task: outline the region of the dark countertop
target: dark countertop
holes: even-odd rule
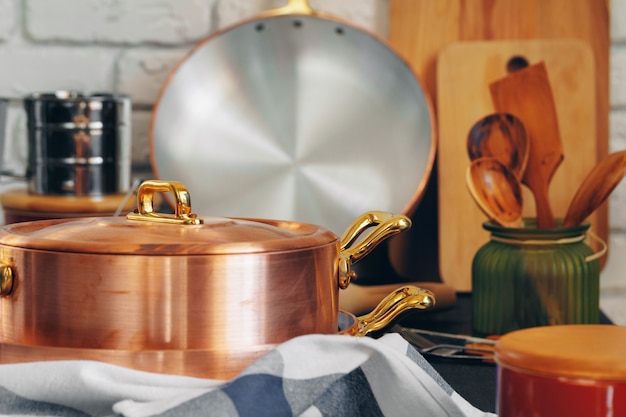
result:
[[[474,406],[484,411],[496,412],[496,365],[479,361],[475,361],[441,358],[425,355],[426,359],[459,394]],[[449,309],[431,312],[420,312],[408,315],[400,319],[399,324],[408,327],[457,334],[471,335],[471,293],[458,293],[455,306]],[[602,313],[600,323],[609,324],[612,322]]]

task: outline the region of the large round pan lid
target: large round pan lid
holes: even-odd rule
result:
[[[322,225],[339,234],[361,213],[371,210],[410,214],[421,198],[434,161],[435,146],[430,102],[413,71],[383,40],[337,19],[304,14],[288,14],[250,20],[215,34],[200,42],[177,67],[164,85],[153,113],[150,135],[150,151],[154,174],[159,178],[184,182],[194,195],[194,205],[198,213],[242,217],[278,218]]]
[[[135,255],[208,255],[264,253],[303,250],[339,244],[337,236],[326,228],[310,224],[289,221],[262,219],[244,219],[213,217],[199,217],[191,210],[191,199],[185,185],[176,182],[146,181],[138,188],[137,209],[123,217],[99,217],[43,220],[10,224],[0,229],[0,245],[30,249],[60,252]],[[173,214],[155,211],[155,193],[169,192],[174,196],[175,210]]]

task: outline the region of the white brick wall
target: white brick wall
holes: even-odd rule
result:
[[[156,100],[159,92],[167,76],[173,69],[176,64],[184,57],[189,48],[178,48],[171,50],[157,50],[151,49],[137,48],[123,51],[118,58],[116,64],[117,88],[132,97],[133,103],[139,106],[151,106]]]
[[[35,91],[52,91],[62,89],[85,91],[113,91],[131,95],[136,109],[133,127],[133,158],[136,165],[148,165],[147,136],[150,107],[155,101],[161,87],[172,68],[198,40],[217,30],[259,13],[285,4],[285,0],[135,0],[113,1],[87,0],[0,0],[0,96],[20,96]],[[343,0],[339,2],[331,0],[315,0],[310,3],[312,7],[340,16],[385,37],[388,27],[387,0]]]
[[[368,30],[384,36],[387,32],[388,26],[388,6],[387,0],[310,0],[309,4],[313,9],[323,11],[348,20]],[[243,19],[251,17],[265,10],[281,7],[286,4],[286,0],[259,0],[255,1],[233,0],[217,0],[216,17],[220,29],[238,22]]]
[[[170,1],[148,0],[114,1],[48,0],[26,0],[24,4],[24,27],[26,36],[36,42],[66,42],[82,44],[135,44],[154,43],[162,45],[177,45],[192,42],[205,36],[212,31],[211,12],[214,0],[186,0]]]
[[[72,89],[86,91],[113,91],[132,95],[135,108],[133,119],[133,163],[137,171],[148,170],[148,154],[147,141],[150,109],[168,73],[196,41],[215,31],[265,10],[285,4],[285,0],[138,0],[111,1],[92,0],[0,0],[0,96],[19,96],[34,91],[51,91],[59,89]],[[626,239],[626,180],[610,198],[611,253],[602,277],[602,307],[616,322],[626,324]],[[610,74],[611,82],[610,147],[612,151],[626,149],[626,0],[611,0],[611,57]],[[311,0],[311,7],[340,16],[384,37],[388,30],[388,0]]]
[[[0,94],[13,97],[20,96],[35,91],[49,91],[61,89],[67,89],[97,91],[111,90],[114,75],[113,70],[114,55],[110,51],[87,47],[68,48],[56,46],[31,46],[0,49],[0,66],[2,73],[0,80]]]
[[[611,10],[611,39],[613,42],[625,44],[626,42],[626,0],[611,0],[610,4]]]
[[[0,42],[8,39],[16,24],[15,13],[15,9],[13,0],[0,0],[0,10],[2,10],[2,13],[0,13]]]
[[[626,255],[626,200],[626,181],[622,181],[612,195],[609,202],[609,220],[611,229],[610,240],[610,253],[607,264],[602,274],[601,285],[602,296],[601,303],[603,310],[619,324],[626,324]],[[610,120],[610,151],[614,151],[626,149],[626,0],[611,0],[611,32],[610,69],[610,103],[611,107]]]

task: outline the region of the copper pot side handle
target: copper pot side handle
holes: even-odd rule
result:
[[[157,222],[162,223],[186,224],[193,225],[202,224],[203,220],[197,217],[197,215],[192,213],[191,202],[191,198],[187,189],[182,183],[173,181],[147,180],[142,182],[137,191],[137,208],[131,213],[127,214],[127,219],[132,220]],[[174,198],[174,215],[157,212],[154,206],[154,196],[156,192],[165,193],[171,193]]]
[[[428,290],[414,286],[408,285],[399,288],[388,295],[368,314],[357,317],[358,325],[356,336],[365,336],[372,332],[379,331],[387,327],[401,314],[412,309],[427,310],[433,308],[436,302],[434,294]]]
[[[358,217],[344,233],[340,241],[339,268],[339,284],[340,288],[345,289],[356,276],[350,267],[368,254],[383,240],[393,235],[410,228],[412,223],[410,219],[404,215],[396,215],[391,213],[378,211],[370,211]],[[355,244],[356,241],[364,232],[371,228],[368,234],[360,241]]]
[[[14,273],[12,267],[3,263],[0,263],[0,296],[6,296],[10,295],[13,289],[14,283]]]
[[[450,285],[440,282],[418,281],[405,282],[399,281],[388,284],[366,285],[360,285],[357,281],[352,283],[348,288],[339,292],[339,310],[350,312],[356,316],[367,314],[372,311],[380,302],[387,295],[401,286],[405,286],[410,285],[431,291],[434,295],[436,300],[436,305],[430,310],[441,310],[453,307],[456,303],[457,296],[455,288]]]

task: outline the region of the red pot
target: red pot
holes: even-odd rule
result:
[[[496,347],[496,360],[498,367],[497,412],[500,417],[528,416],[539,417],[573,416],[600,417],[626,415],[626,327],[609,325],[563,325],[531,328],[513,332],[501,337]]]

